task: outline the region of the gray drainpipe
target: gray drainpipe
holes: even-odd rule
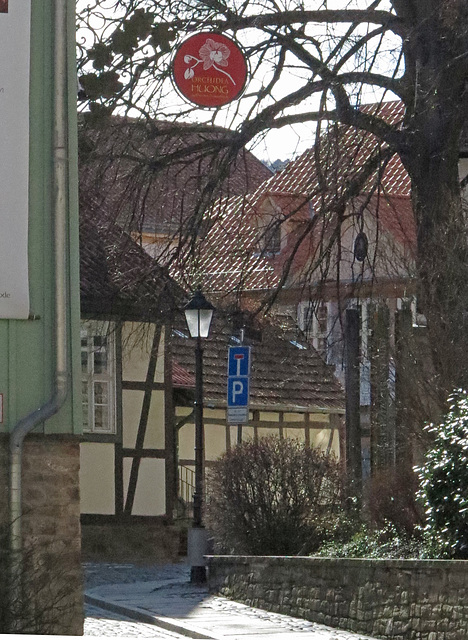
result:
[[[57,413],[65,401],[68,390],[66,305],[66,271],[67,255],[66,251],[67,181],[68,166],[67,149],[67,118],[65,97],[67,73],[67,0],[54,0],[54,131],[53,164],[54,196],[55,303],[55,377],[53,394],[45,404],[19,421],[12,430],[9,441],[10,449],[10,473],[9,496],[10,522],[10,558],[12,570],[12,589],[17,596],[22,568],[22,489],[21,484],[23,440],[31,430]]]

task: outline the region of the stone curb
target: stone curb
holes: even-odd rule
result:
[[[195,640],[219,640],[215,637],[199,633],[181,625],[169,622],[167,620],[131,607],[120,605],[101,598],[85,594],[84,599],[86,603],[90,604],[109,611],[123,615],[135,621],[154,625],[167,631],[171,631]]]

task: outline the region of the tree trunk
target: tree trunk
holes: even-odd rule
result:
[[[468,384],[468,369],[465,365],[468,298],[468,259],[465,216],[462,205],[458,171],[460,137],[468,110],[466,83],[468,78],[466,34],[456,29],[457,20],[461,21],[467,12],[466,3],[456,0],[452,3],[429,3],[432,10],[428,13],[427,2],[412,2],[411,7],[425,14],[414,22],[419,25],[417,36],[404,45],[407,67],[404,80],[408,91],[407,110],[405,124],[407,134],[406,148],[399,150],[402,160],[412,180],[412,197],[417,226],[417,274],[419,281],[418,303],[427,320],[435,367],[442,399],[450,389]]]
[[[465,216],[462,207],[457,168],[450,167],[453,163],[442,159],[431,162],[427,172],[421,169],[418,175],[413,175],[413,199],[418,231],[417,244],[417,273],[419,280],[418,303],[427,320],[435,368],[442,397],[446,397],[446,391],[468,384],[468,369],[465,363],[468,344],[467,338],[468,282],[468,257]]]

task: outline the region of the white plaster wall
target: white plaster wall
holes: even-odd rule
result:
[[[124,448],[135,448],[136,440],[144,395],[144,391],[123,390],[122,395],[123,442]],[[153,391],[151,402],[147,427],[144,444],[144,448],[164,448],[165,444],[164,431],[164,391]]]
[[[242,425],[242,437],[243,441],[254,441],[254,431],[253,427],[249,427],[248,425]],[[238,426],[231,426],[230,428],[231,442],[231,446],[235,446],[237,444],[237,440]]]
[[[137,486],[132,514],[151,516],[164,515],[165,511],[165,467],[164,460],[156,459],[141,459]],[[124,459],[123,471],[124,481],[124,499],[126,499],[132,461],[131,459]]]
[[[143,382],[146,378],[150,351],[151,350],[154,332],[154,325],[146,323],[125,323],[122,332],[122,341],[123,379],[130,381],[138,381]],[[161,339],[159,345],[157,366],[154,380],[157,382],[162,382],[164,378],[164,328],[161,333]]]
[[[259,420],[262,421],[267,421],[274,422],[279,421],[279,413],[259,412]]]
[[[310,430],[310,440],[311,446],[314,446],[326,451],[328,446],[331,432],[330,429],[325,429],[321,430]],[[338,430],[335,430],[334,432],[331,450],[335,455],[338,460],[339,457],[339,439]]]
[[[205,456],[207,461],[214,461],[226,451],[226,440],[225,415],[223,410],[214,411],[206,410],[204,416],[219,419],[219,425],[205,424]],[[328,428],[313,428],[314,423],[324,425],[329,424],[329,416],[325,414],[310,414],[310,421],[311,425],[310,432],[310,444],[326,450],[328,446],[331,432]],[[283,437],[293,438],[301,442],[305,442],[304,414],[290,412],[284,415]],[[194,460],[195,429],[193,423],[188,423],[179,430],[179,459]],[[260,419],[278,424],[278,427],[259,427],[257,430],[259,438],[279,435],[279,413],[260,412]],[[242,425],[242,441],[254,441],[254,428],[248,425]],[[339,432],[335,430],[332,447],[332,451],[339,457]],[[237,443],[237,434],[238,428],[233,424],[230,428],[230,435],[231,447]],[[176,412],[179,418],[190,413],[189,408],[181,408]]]
[[[139,419],[141,412],[144,393],[141,391],[135,391],[123,390],[122,395],[122,412],[123,448],[134,448],[138,429]]]
[[[179,445],[178,451],[178,455],[179,459],[194,460],[195,455],[194,450],[195,442],[194,438],[195,438],[194,424],[188,423],[182,427],[179,431],[178,445]]]
[[[304,442],[305,440],[305,431],[304,429],[292,428],[284,427],[283,430],[283,436],[286,438],[294,439],[300,442]]]
[[[259,439],[262,438],[273,436],[278,436],[279,432],[280,431],[276,428],[265,428],[262,427],[258,428],[258,435]]]
[[[221,456],[226,450],[226,425],[221,422],[219,425],[205,425],[205,444],[206,460],[215,460]]]
[[[298,413],[284,413],[284,422],[296,422],[304,424],[304,414]]]
[[[165,413],[164,408],[164,391],[153,391],[150,408],[147,429],[144,442],[144,448],[156,448],[163,449],[165,446],[165,432],[164,417]]]

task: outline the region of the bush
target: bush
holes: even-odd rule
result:
[[[339,466],[334,458],[317,449],[308,447],[296,440],[271,437],[259,441],[242,443],[223,455],[210,475],[207,514],[207,522],[213,532],[217,549],[221,552],[255,555],[294,555],[312,552],[333,535],[341,512],[340,477]]]
[[[14,579],[11,570],[11,558],[8,545],[9,529],[7,525],[0,525],[0,634],[48,635],[57,633],[57,629],[67,629],[68,624],[62,623],[73,614],[77,604],[73,581],[74,577],[67,567],[69,561],[66,551],[57,555],[43,545],[39,548],[24,549],[18,574]]]
[[[377,558],[384,559],[423,558],[432,557],[430,552],[426,547],[423,537],[416,533],[408,534],[388,521],[380,528],[373,529],[363,523],[347,542],[333,541],[322,546],[316,555],[329,557],[348,558]]]
[[[433,443],[426,456],[425,464],[418,469],[421,486],[419,496],[423,502],[426,518],[424,532],[433,547],[442,557],[461,558],[468,558],[468,394],[464,391],[458,391],[449,398],[449,411],[440,425],[431,425],[426,428],[433,437]]]
[[[419,484],[417,476],[413,470],[402,467],[386,468],[375,472],[370,479],[366,502],[368,517],[374,530],[387,530],[390,523],[396,530],[403,538],[410,538],[417,528],[421,526],[423,519],[420,506],[417,502],[417,495]]]

